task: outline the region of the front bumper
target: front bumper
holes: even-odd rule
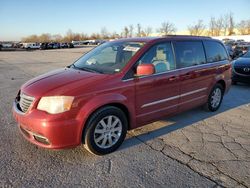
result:
[[[81,144],[81,135],[82,127],[81,122],[75,119],[68,119],[67,116],[63,113],[55,115],[52,115],[45,112],[34,109],[26,113],[22,113],[17,107],[16,101],[13,105],[13,115],[17,122],[19,127],[20,131],[25,138],[32,143],[41,147],[53,149],[57,149],[74,147]]]
[[[237,74],[236,72],[233,72],[232,77],[232,81],[236,82],[249,83],[250,83],[250,76],[246,75]]]

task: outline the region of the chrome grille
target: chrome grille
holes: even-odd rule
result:
[[[34,100],[34,98],[30,96],[26,95],[22,93],[21,92],[20,97],[19,105],[22,112],[26,113]]]
[[[250,67],[236,67],[234,68],[237,73],[246,75],[250,75]]]

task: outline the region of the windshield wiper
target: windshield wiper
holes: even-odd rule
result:
[[[93,69],[86,67],[78,67],[73,64],[72,63],[73,68],[80,70],[86,71],[89,72],[102,73],[104,73],[102,71]]]

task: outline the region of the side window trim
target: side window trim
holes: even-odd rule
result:
[[[177,66],[176,55],[174,45],[174,41],[170,41],[171,43],[171,47],[172,49],[174,62],[175,66],[175,70],[179,69],[178,68]]]
[[[204,42],[204,40],[202,40],[202,44],[205,56],[205,64],[209,64],[209,62],[207,60],[207,54]]]

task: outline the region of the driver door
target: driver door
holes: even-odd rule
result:
[[[179,72],[176,68],[171,42],[167,42],[163,43],[157,44],[148,50],[139,61],[139,64],[153,64],[155,68],[155,74],[147,76],[140,77],[135,80],[136,94],[136,113],[137,125],[139,126],[143,124],[149,123],[162,117],[165,117],[177,113],[178,106],[179,102],[180,86]]]

